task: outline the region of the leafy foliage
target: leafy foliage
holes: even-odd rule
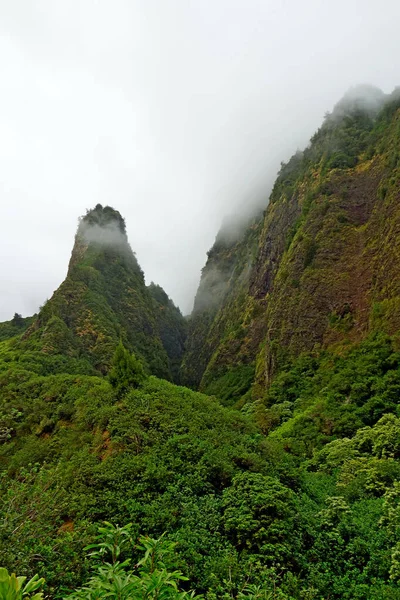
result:
[[[111,364],[111,368],[109,374],[109,380],[115,391],[118,398],[128,392],[130,388],[139,386],[144,381],[144,372],[140,361],[123,346],[122,342],[120,342],[114,354]]]
[[[162,537],[158,539],[143,537],[139,538],[139,543],[134,547],[130,536],[131,526],[119,527],[107,522],[99,529],[99,542],[89,546],[88,549],[97,549],[88,556],[100,556],[104,559],[102,563],[93,567],[93,573],[87,585],[67,597],[71,600],[101,598],[130,599],[170,599],[201,598],[185,591],[180,591],[177,584],[188,579],[178,570],[170,570],[175,544],[167,541]],[[130,558],[120,561],[121,554],[126,551],[128,545],[132,550],[143,554],[142,558],[132,567]]]
[[[131,587],[145,585],[166,586],[171,594],[187,592],[186,580],[168,576],[184,572],[193,590],[212,599],[221,596],[294,599],[308,598],[398,598],[398,509],[399,449],[398,384],[399,358],[389,337],[377,336],[342,353],[303,355],[276,378],[263,403],[246,404],[241,412],[223,407],[217,400],[152,377],[124,388],[119,397],[107,378],[79,375],[39,376],[31,372],[10,371],[2,381],[1,396],[11,432],[0,447],[0,463],[5,466],[0,485],[0,514],[3,524],[0,541],[0,560],[7,568],[31,574],[39,571],[45,576],[51,596],[73,594],[114,594],[116,585]],[[164,531],[162,546],[176,543],[174,558],[149,572],[144,564],[132,568],[146,552],[144,539],[157,540]],[[135,523],[127,528],[100,524],[103,520]],[[88,562],[83,560],[85,545],[93,555]],[[273,411],[281,417],[272,422],[268,415]],[[139,532],[145,533],[140,545],[136,542]],[[121,346],[117,354],[131,357]],[[131,556],[134,562],[121,566]]]
[[[32,323],[34,321],[34,317],[29,317],[23,318],[19,313],[15,313],[13,318],[9,321],[7,321],[0,323],[0,342],[7,339],[12,338],[19,335],[25,331]]]
[[[41,588],[44,582],[43,578],[39,579],[38,575],[33,576],[26,584],[26,577],[22,576],[18,577],[15,574],[9,575],[8,571],[4,568],[0,567],[0,596],[1,600],[21,600],[24,598],[27,600],[41,600],[43,597],[43,593],[35,591]],[[37,592],[34,594],[31,592]]]

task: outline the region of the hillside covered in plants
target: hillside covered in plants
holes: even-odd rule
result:
[[[400,96],[365,87],[355,89],[335,106],[307,147],[282,165],[265,211],[247,221],[240,230],[221,229],[208,255],[191,317],[185,319],[163,289],[155,283],[148,285],[128,241],[125,221],[116,209],[98,205],[80,219],[66,279],[34,317],[15,316],[0,326],[0,593],[1,599],[80,598],[156,599],[179,598],[287,600],[400,600],[400,315],[400,262],[398,234],[400,226]]]
[[[120,339],[128,349],[135,352],[147,371],[168,379],[176,375],[183,350],[186,331],[186,324],[179,310],[160,287],[153,284],[146,286],[143,273],[128,242],[124,220],[119,212],[108,206],[103,208],[100,204],[80,219],[70,260],[66,279],[45,304],[22,337],[12,340],[8,346],[10,358],[15,351],[20,363],[42,363],[42,373],[58,372],[107,373],[112,355]],[[14,321],[23,321],[16,315],[12,321],[0,327],[0,338],[12,337],[18,332]]]
[[[361,86],[350,91],[327,116],[305,150],[297,152],[280,170],[265,212],[249,223],[243,234],[233,239],[220,234],[209,254],[195,302],[183,368],[183,381],[205,391],[223,393],[232,404],[252,387],[252,397],[261,397],[276,373],[303,352],[361,341],[374,331],[397,335],[399,325],[399,306],[398,232],[400,225],[398,208],[400,197],[399,175],[400,171],[400,97],[398,89],[386,97],[379,89]]]

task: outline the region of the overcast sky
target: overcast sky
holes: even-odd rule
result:
[[[0,0],[0,187],[1,217],[0,256],[0,320],[11,318],[15,311],[27,316],[36,311],[64,279],[79,215],[100,202],[117,208],[126,219],[128,237],[148,280],[161,284],[185,314],[190,311],[201,270],[223,217],[255,200],[267,205],[269,191],[280,162],[305,145],[326,113],[352,84],[373,83],[388,92],[400,83],[400,0],[138,0]]]

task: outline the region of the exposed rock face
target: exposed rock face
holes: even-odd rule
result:
[[[198,296],[214,300],[203,305],[197,299],[189,328],[188,350],[183,366],[183,375],[188,383],[212,392],[219,382],[229,385],[228,374],[238,373],[244,365],[253,365],[256,370],[255,394],[261,394],[279,367],[302,352],[360,340],[376,327],[395,335],[400,328],[400,209],[400,96],[397,90],[388,98],[375,89],[372,98],[362,98],[366,91],[363,87],[346,96],[326,119],[306,150],[293,156],[281,169],[271,195],[269,206],[260,220],[252,224],[235,244],[224,248],[216,241],[203,271]]]

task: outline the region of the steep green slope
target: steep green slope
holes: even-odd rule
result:
[[[387,98],[377,90],[360,88],[353,91],[338,104],[312,139],[308,148],[296,154],[281,168],[262,222],[258,227],[254,244],[248,244],[249,229],[230,251],[230,264],[240,261],[244,250],[251,267],[245,285],[238,285],[230,271],[227,277],[231,291],[217,305],[204,307],[199,317],[196,307],[189,328],[188,353],[183,366],[184,374],[196,371],[196,376],[185,380],[192,385],[200,382],[201,389],[217,391],[232,386],[226,401],[236,400],[238,385],[231,383],[239,373],[241,392],[248,387],[248,365],[256,370],[256,385],[252,392],[257,396],[262,395],[279,369],[303,351],[359,341],[376,329],[395,335],[399,327],[399,305],[398,234],[399,227],[400,171],[400,99],[397,91]],[[225,257],[215,246],[203,272],[199,292],[209,289],[207,270],[224,270]],[[194,357],[207,348],[207,355],[197,364]]]
[[[243,394],[248,388],[254,376],[254,368],[248,366],[248,357],[255,354],[262,337],[258,328],[254,326],[254,313],[257,309],[256,305],[249,306],[248,299],[249,278],[254,264],[261,225],[261,216],[251,220],[244,235],[231,236],[229,229],[220,231],[213,247],[208,253],[207,263],[203,270],[200,285],[196,295],[193,312],[189,321],[186,349],[181,369],[183,382],[192,387],[197,387],[201,384],[202,389],[207,389],[207,384],[230,368],[229,380],[224,380],[218,388],[207,390],[224,400],[224,393],[234,398]]]
[[[185,344],[187,332],[187,324],[179,309],[167,295],[161,287],[152,282],[148,288],[153,301],[156,322],[161,341],[167,353],[169,362],[169,370],[175,383],[179,383],[180,379],[180,368],[185,349]]]
[[[37,318],[15,347],[18,352],[38,352],[51,356],[62,356],[70,359],[88,362],[99,372],[106,372],[114,349],[119,339],[139,356],[150,372],[166,378],[172,378],[172,370],[176,373],[181,354],[182,342],[180,338],[184,325],[183,317],[168,303],[168,314],[172,314],[169,340],[164,347],[161,336],[166,340],[164,322],[159,316],[160,311],[144,281],[144,275],[128,243],[124,221],[119,212],[111,208],[98,205],[81,219],[76,236],[66,279],[42,308]]]

